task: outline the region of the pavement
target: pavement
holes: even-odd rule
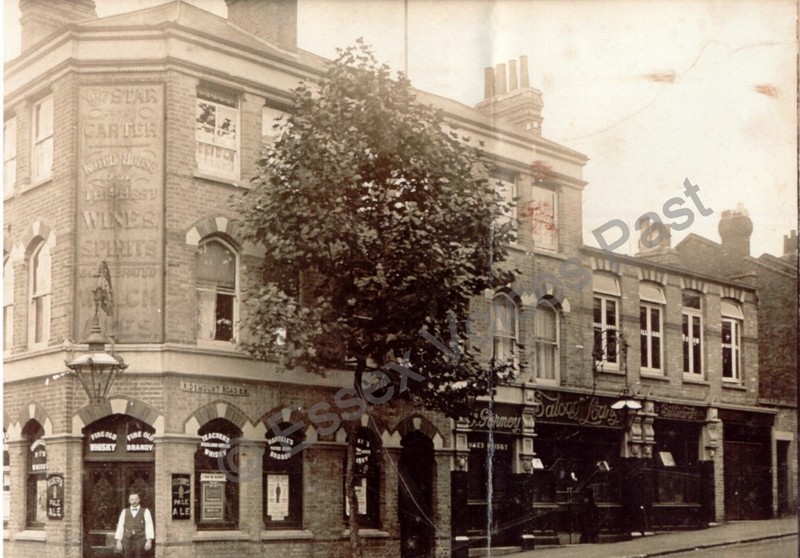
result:
[[[764,540],[793,537],[797,545],[798,521],[797,515],[776,519],[753,521],[736,521],[712,526],[706,529],[690,531],[670,531],[636,538],[632,540],[614,543],[563,545],[556,547],[538,547],[534,550],[505,555],[511,558],[641,558],[662,556],[699,549],[712,548]],[[727,556],[736,556],[728,552]]]

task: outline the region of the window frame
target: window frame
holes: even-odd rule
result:
[[[737,301],[722,299],[721,304],[721,356],[722,382],[739,384],[743,382],[742,367],[742,338],[744,318],[740,303]],[[730,345],[730,349],[732,353],[730,375],[726,375],[726,361],[725,356],[726,344]],[[725,327],[727,323],[730,327],[731,331],[731,343],[726,343],[725,336]]]
[[[304,492],[303,481],[303,452],[302,448],[287,458],[272,458],[269,441],[275,438],[284,437],[291,440],[292,451],[302,446],[304,438],[302,432],[298,431],[288,435],[283,433],[292,431],[292,423],[279,423],[277,427],[267,431],[262,467],[262,499],[263,509],[262,518],[266,530],[301,530],[303,525],[303,496]],[[268,480],[268,475],[286,475],[289,495],[288,516],[283,520],[271,520],[268,514],[269,509]],[[282,433],[276,436],[276,432]]]
[[[236,342],[238,335],[240,291],[240,253],[235,245],[220,236],[214,235],[205,238],[200,241],[195,252],[195,291],[196,295],[195,316],[195,332],[198,344],[210,344],[220,346],[225,346]],[[198,275],[199,267],[197,260],[201,252],[206,246],[217,243],[233,256],[234,275],[233,280],[234,285],[232,289],[222,286],[201,285],[201,281]],[[217,325],[220,320],[217,316],[219,298],[221,295],[231,297],[231,334],[229,339],[217,339]],[[201,293],[214,293],[213,302],[214,306],[211,312],[211,338],[203,337],[200,325],[202,297]]]
[[[535,248],[555,252],[559,251],[558,206],[558,194],[556,190],[532,184],[530,190],[530,198],[526,215],[531,220],[530,225],[531,237]],[[543,198],[545,194],[552,198],[552,213],[549,220],[541,216],[548,216],[547,212],[540,209],[547,206]],[[538,202],[538,206],[534,205]]]
[[[619,353],[617,349],[610,350],[608,349],[616,347],[617,334],[621,331],[620,323],[621,315],[621,289],[618,277],[608,274],[594,273],[593,278],[593,308],[592,313],[593,335],[593,346],[599,342],[603,355],[603,371],[620,371]],[[610,326],[608,318],[608,309],[609,303],[614,303],[614,324]],[[596,313],[598,301],[600,306],[600,322],[596,321]],[[616,332],[613,339],[609,339],[609,335],[603,332],[612,331]]]
[[[3,150],[4,172],[3,176],[4,188],[4,199],[12,196],[16,185],[17,169],[17,130],[18,122],[16,116],[12,116],[4,121]]]
[[[559,309],[555,303],[555,299],[547,297],[540,300],[535,308],[534,323],[534,339],[536,364],[534,374],[537,383],[556,385],[560,384],[560,313]],[[540,335],[539,321],[542,312],[552,315],[552,325],[554,338],[547,338]],[[552,347],[552,357],[553,361],[552,378],[543,376],[542,373],[543,368],[542,364],[543,346]]]
[[[511,223],[511,231],[518,236],[519,226],[519,209],[518,205],[519,199],[519,187],[517,178],[515,176],[506,174],[499,175],[495,175],[492,179],[496,190],[505,203],[510,203],[511,206],[508,212],[500,212],[495,219],[495,225],[498,229],[507,223]],[[511,243],[516,245],[518,239]]]
[[[39,347],[48,345],[50,337],[50,330],[52,287],[52,253],[50,244],[42,239],[31,253],[29,260],[28,286],[29,292],[28,342],[30,347]],[[47,272],[48,279],[46,287],[39,290],[36,284],[42,282],[37,280],[37,272],[41,264],[40,259],[43,250],[47,250],[48,260]],[[41,309],[38,305],[41,300]]]
[[[46,498],[47,492],[46,488],[47,468],[46,443],[44,436],[45,432],[41,424],[34,419],[30,419],[23,430],[24,438],[26,442],[26,468],[25,525],[27,529],[44,530],[46,521],[46,504],[42,506],[42,499]],[[34,445],[38,446],[43,445],[44,454],[44,470],[34,470],[33,455]],[[43,464],[35,464],[40,467]],[[40,491],[44,488],[44,494]]]
[[[496,364],[500,363],[503,365],[510,364],[515,374],[518,370],[519,364],[519,305],[507,292],[496,292],[492,299],[490,316],[491,320],[492,343],[491,352],[491,362]],[[496,307],[498,300],[504,300],[507,308],[509,304],[512,311],[511,316],[513,320],[513,331],[509,330],[498,333],[497,327],[498,317]],[[511,356],[511,362],[498,359],[498,340],[502,341],[501,345],[510,344],[509,348]]]
[[[685,379],[701,380],[705,379],[704,346],[703,313],[703,297],[702,293],[688,290],[684,290],[682,294],[682,340],[683,374]],[[698,300],[698,308],[686,304],[688,295]],[[699,347],[696,351],[688,349],[695,346]],[[695,330],[699,331],[699,336],[695,337]],[[699,356],[699,361],[695,362],[697,356]]]
[[[197,531],[223,531],[238,530],[240,522],[241,492],[241,481],[233,477],[238,469],[238,462],[233,464],[227,463],[232,453],[236,460],[240,455],[238,447],[242,433],[240,429],[227,419],[219,417],[210,420],[198,428],[198,442],[193,461],[194,477],[194,497],[195,515],[194,520]],[[202,478],[204,473],[225,476],[223,491],[224,499],[222,520],[217,521],[203,519],[203,509],[204,487]],[[210,456],[204,452],[202,437],[211,432],[221,433],[229,438],[228,446],[225,450],[225,457],[218,457]],[[228,465],[228,469],[221,472],[220,467],[221,461]]]
[[[238,183],[241,179],[241,100],[240,95],[219,91],[213,88],[205,87],[198,87],[195,99],[195,164],[198,172],[227,182]],[[206,163],[212,158],[205,158],[201,156],[201,146],[208,146],[210,150],[219,149],[233,151],[233,160],[232,169],[228,171]],[[222,144],[222,141],[217,137],[222,137],[226,131],[217,124],[217,114],[221,111],[229,111],[234,112],[234,146],[230,147]],[[214,107],[214,124],[210,136],[207,131],[203,133],[203,128],[208,128],[208,124],[201,124],[200,116],[201,102]]]
[[[644,374],[664,376],[664,316],[666,305],[666,300],[662,286],[653,283],[641,282],[639,287],[640,309],[640,371]],[[654,339],[658,339],[658,366],[653,365],[655,354],[653,350]],[[653,312],[658,312],[657,332],[653,327]],[[645,314],[644,330],[642,328],[642,314],[643,310]]]
[[[4,273],[3,306],[3,350],[6,354],[11,351],[13,347],[14,335],[14,305],[15,301],[14,284],[14,274],[13,263],[7,253],[4,259],[4,265],[3,269]]]
[[[360,440],[364,439],[369,441],[371,451],[367,463],[366,472],[359,472],[358,467],[355,475],[357,484],[359,479],[363,479],[366,492],[367,511],[366,515],[359,508],[359,526],[366,528],[381,529],[381,479],[383,472],[383,451],[380,438],[373,434],[367,427],[359,427],[356,434]],[[347,475],[347,453],[345,449],[342,483],[344,501],[342,506],[343,520],[347,525],[349,519],[349,503],[347,499],[346,481]],[[356,462],[358,459],[358,445],[356,451]]]
[[[52,178],[54,155],[54,96],[50,94],[36,101],[32,107],[31,120],[31,183],[35,185],[46,181]],[[42,109],[47,103],[50,105],[49,110],[49,118],[42,123]],[[40,158],[43,153],[46,160],[40,166]]]

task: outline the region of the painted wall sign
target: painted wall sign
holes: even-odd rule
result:
[[[210,432],[202,435],[200,445],[205,455],[209,457],[216,458],[223,457],[231,446],[230,444],[231,440],[230,437],[222,433],[216,432]]]
[[[275,521],[285,521],[289,516],[289,501],[290,497],[289,488],[289,476],[282,474],[267,474],[267,514],[270,520]]]
[[[31,472],[43,472],[47,470],[47,456],[46,443],[43,439],[39,438],[32,443],[30,448],[31,456]]]
[[[103,430],[92,433],[89,438],[89,451],[93,453],[112,453],[116,451],[117,433]]]
[[[106,334],[116,334],[116,341],[134,343],[161,341],[162,337],[162,315],[164,171],[164,88],[161,83],[84,86],[80,89],[78,228],[78,298],[75,327],[81,333],[94,314],[93,290],[97,285],[96,273],[101,260],[108,264],[114,291],[112,317],[103,316]]]
[[[495,406],[490,414],[488,407],[485,407],[474,413],[470,418],[470,423],[469,428],[473,430],[489,430],[500,431],[510,433],[517,433],[521,432],[522,426],[522,421],[521,410],[511,406],[503,405],[501,406]]]
[[[700,407],[662,402],[655,402],[655,411],[659,418],[674,420],[701,422],[705,421],[705,409]]]
[[[266,440],[267,445],[269,449],[269,454],[270,458],[281,461],[288,460],[292,455],[292,451],[296,443],[294,439],[284,436],[275,436]]]
[[[187,520],[191,519],[191,479],[189,474],[178,474],[172,473],[172,520]]]
[[[126,451],[135,453],[140,452],[144,453],[152,452],[154,448],[154,435],[146,431],[137,430],[128,434],[126,438]]]
[[[55,473],[47,475],[47,515],[48,519],[63,519],[64,515],[64,476],[60,473]]]
[[[542,421],[569,424],[577,424],[582,426],[617,427],[621,425],[620,417],[610,406],[615,400],[598,396],[589,396],[573,393],[536,390],[535,399],[538,404],[535,411],[535,418]]]
[[[234,386],[182,381],[181,384],[181,389],[185,391],[193,392],[219,394],[233,396],[248,396],[250,391],[246,388],[238,386]]]

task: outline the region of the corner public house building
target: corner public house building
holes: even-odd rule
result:
[[[133,490],[154,513],[157,556],[348,556],[344,428],[323,435],[303,411],[352,383],[350,372],[333,370],[324,377],[281,372],[236,350],[241,296],[261,262],[258,248],[240,241],[230,203],[247,185],[276,116],[291,109],[289,91],[302,80],[321,80],[327,61],[296,48],[296,3],[289,1],[228,0],[228,20],[179,1],[128,14],[97,19],[92,0],[21,0],[23,53],[5,66],[4,131],[4,548],[14,557],[111,557],[116,518]],[[616,256],[581,245],[581,173],[587,157],[541,137],[542,92],[530,87],[525,57],[486,71],[486,99],[475,108],[419,92],[419,100],[441,107],[451,130],[486,144],[486,158],[502,195],[520,200],[510,219],[520,234],[510,259],[523,272],[517,283],[474,300],[474,332],[485,353],[520,364],[518,376],[490,400],[478,400],[473,418],[457,423],[397,401],[373,408],[361,418],[357,467],[362,531],[368,556],[460,556],[473,546],[525,546],[540,541],[576,541],[586,531],[585,497],[595,500],[597,536],[606,538],[670,527],[698,527],[724,519],[730,503],[763,517],[773,513],[777,477],[770,475],[776,439],[795,446],[794,432],[776,431],[773,410],[757,407],[758,373],[755,288],[687,270],[663,258]],[[82,353],[94,316],[128,366],[102,403],[92,403],[64,364]],[[114,291],[109,312],[98,311],[94,293],[106,264]],[[643,408],[635,414],[612,409],[625,386]],[[735,450],[759,457],[759,469],[748,472]],[[731,473],[748,481],[729,493],[726,482]],[[790,483],[783,491],[793,503],[797,488]]]

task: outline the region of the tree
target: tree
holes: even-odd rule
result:
[[[393,393],[456,418],[470,413],[468,402],[508,377],[508,366],[497,363],[489,367],[468,341],[469,300],[489,288],[510,283],[514,274],[500,268],[513,233],[509,227],[495,227],[496,218],[509,209],[493,188],[479,150],[444,130],[442,113],[417,101],[409,81],[402,74],[393,79],[387,66],[378,64],[369,47],[360,41],[355,46],[342,50],[319,85],[302,84],[293,91],[293,111],[277,126],[280,133],[258,161],[258,172],[240,204],[245,239],[263,245],[266,252],[262,269],[263,281],[248,293],[243,346],[258,358],[277,360],[286,368],[301,367],[320,374],[328,367],[350,366],[354,372],[353,390],[360,395]],[[345,422],[348,432],[347,487],[353,555],[361,555],[353,477],[357,421]]]

